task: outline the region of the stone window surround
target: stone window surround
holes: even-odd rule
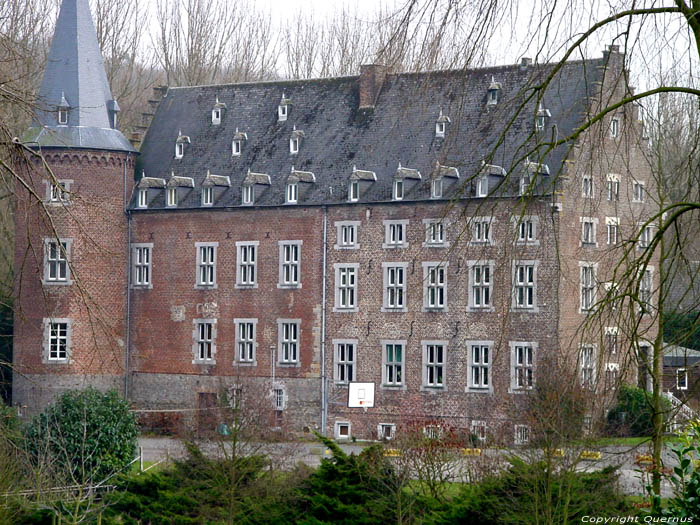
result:
[[[213,318],[200,318],[198,319],[193,319],[193,342],[192,346],[193,356],[192,364],[203,365],[216,365],[216,338],[218,330],[217,329],[217,319]],[[198,357],[199,331],[199,325],[207,323],[212,324],[211,345],[211,359],[201,359]]]
[[[154,243],[131,243],[131,273],[132,271],[131,286],[132,289],[153,289],[153,251]],[[149,280],[148,284],[137,284],[135,279],[136,269],[135,258],[136,250],[142,248],[147,248],[149,251],[149,263],[141,266],[148,266],[149,270]]]
[[[214,289],[218,288],[217,273],[217,260],[218,242],[195,242],[196,258],[196,272],[194,289]],[[201,252],[200,248],[205,248],[208,247],[213,247],[213,283],[207,284],[202,283],[200,269],[202,263],[201,258]]]
[[[234,366],[250,366],[254,367],[257,366],[257,330],[258,318],[233,318],[235,332],[234,345]],[[239,346],[240,339],[239,324],[248,323],[253,325],[253,337],[252,341],[253,355],[252,361],[241,361],[238,345]]]
[[[42,322],[43,331],[42,348],[42,363],[54,365],[59,364],[70,364],[72,359],[72,342],[73,320],[69,318],[44,318]],[[54,323],[64,323],[67,325],[66,340],[66,359],[50,359],[50,340],[51,324]]]
[[[58,238],[52,237],[43,239],[43,262],[42,285],[49,286],[60,286],[71,285],[73,284],[71,268],[72,262],[72,258],[71,254],[72,250],[73,239],[69,238]],[[49,254],[49,243],[65,243],[66,278],[62,280],[49,280],[49,262],[48,258]]]
[[[278,240],[279,252],[279,257],[278,280],[277,288],[282,289],[298,289],[302,288],[301,270],[302,250],[303,240]],[[284,252],[286,246],[297,246],[297,260],[296,264],[297,268],[297,283],[284,283]],[[256,281],[256,287],[257,285],[257,279]]]

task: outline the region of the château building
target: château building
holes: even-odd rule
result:
[[[147,426],[155,421],[203,428],[213,423],[205,414],[223,398],[255,394],[269,409],[270,424],[293,432],[314,429],[343,438],[385,439],[410,421],[437,422],[506,442],[527,442],[529,429],[520,417],[525,393],[564,359],[577,369],[581,380],[607,394],[619,379],[626,341],[612,316],[594,335],[579,330],[609,282],[610,269],[623,245],[648,242],[650,233],[638,229],[651,212],[645,195],[652,183],[638,111],[627,105],[610,112],[572,140],[556,142],[573,134],[600,108],[628,93],[622,53],[613,45],[598,58],[540,65],[524,58],[516,65],[398,74],[379,64],[362,66],[359,76],[157,89],[153,115],[139,150],[119,132],[119,105],[110,92],[86,0],[63,0],[39,98],[41,107],[24,140],[40,155],[29,159],[26,169],[34,193],[17,190],[15,257],[17,309],[15,320],[13,403],[34,413],[66,389],[90,385],[124,392]],[[348,407],[349,382],[373,383],[375,404],[367,409]],[[655,276],[651,266],[642,281],[644,297],[651,303]],[[655,327],[647,322],[645,337],[652,341]],[[537,88],[551,74],[546,90]]]

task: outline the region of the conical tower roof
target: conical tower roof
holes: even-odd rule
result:
[[[119,108],[112,96],[106,75],[102,57],[89,7],[88,0],[63,0],[51,45],[37,104],[36,118],[23,140],[44,147],[86,148],[125,151],[135,150],[116,127]],[[67,123],[59,123],[59,110],[67,110]]]

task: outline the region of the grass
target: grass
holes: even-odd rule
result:
[[[651,437],[648,436],[644,437],[608,437],[600,438],[591,443],[590,446],[625,446],[634,447],[648,443],[651,443]],[[668,435],[663,438],[665,444],[676,443],[680,441],[679,435]]]

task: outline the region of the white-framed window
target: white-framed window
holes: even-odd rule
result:
[[[596,376],[596,349],[594,344],[582,344],[580,350],[581,385],[587,388],[592,388],[595,386]]]
[[[404,378],[405,354],[406,341],[398,341],[388,340],[386,341],[381,341],[382,347],[382,385],[386,387],[400,387],[404,386]]]
[[[607,177],[607,201],[619,201],[620,177],[614,174],[609,174]]]
[[[487,426],[486,421],[482,420],[472,420],[470,427],[471,434],[476,437],[478,441],[482,442],[486,441],[487,435]]]
[[[176,145],[175,153],[175,157],[176,159],[180,159],[184,157],[184,143],[182,142],[177,142]]]
[[[354,339],[333,339],[335,367],[334,365],[334,381],[338,384],[346,384],[356,380],[356,370],[357,348],[358,341]]]
[[[424,438],[430,440],[436,440],[440,439],[443,435],[443,428],[438,424],[428,424],[423,427],[422,431]]]
[[[514,440],[515,445],[525,445],[529,443],[530,439],[530,427],[526,425],[515,425],[514,427],[515,431],[515,435]]]
[[[606,217],[607,244],[612,246],[618,244],[619,240],[619,217]]]
[[[488,195],[489,187],[489,178],[488,174],[484,174],[477,177],[476,186],[476,197],[485,197]]]
[[[59,108],[58,110],[57,121],[59,125],[67,125],[68,123],[68,110],[63,108]]]
[[[590,217],[580,217],[581,229],[581,245],[584,246],[597,245],[597,240],[596,234],[598,219]]]
[[[593,309],[596,302],[596,280],[597,264],[584,262],[579,262],[580,272],[580,312],[585,313],[589,312]]]
[[[613,138],[617,138],[619,135],[619,119],[617,118],[612,118],[610,122],[610,136]]]
[[[511,352],[511,391],[518,391],[530,389],[534,386],[534,369],[536,345],[530,342],[510,342]]]
[[[335,274],[335,306],[334,311],[358,311],[357,290],[357,278],[359,267],[358,263],[345,264],[341,263],[334,264]]]
[[[196,288],[213,288],[217,287],[216,278],[216,254],[218,246],[218,242],[197,242],[195,246],[197,257],[196,263],[197,267]]]
[[[204,186],[201,190],[201,200],[203,206],[213,206],[213,186]]]
[[[605,385],[606,389],[611,389],[617,387],[619,380],[619,363],[606,363],[605,370]]]
[[[347,440],[351,438],[351,423],[346,421],[336,421],[334,427],[334,433],[335,439],[343,440]]]
[[[537,273],[538,265],[537,261],[513,261],[513,300],[512,307],[515,309],[530,309],[536,312],[537,306]]]
[[[604,336],[605,348],[608,356],[613,356],[617,354],[618,348],[618,327],[606,327]]]
[[[147,189],[143,188],[138,190],[138,207],[141,208],[147,208],[148,204],[148,202],[147,195],[148,197]]]
[[[406,276],[408,263],[400,263],[387,262],[382,263],[383,271],[383,306],[382,311],[406,311]]]
[[[516,232],[516,243],[522,245],[535,245],[540,244],[537,237],[538,231],[538,217],[534,216],[521,216],[512,218]]]
[[[134,243],[131,245],[132,257],[132,279],[131,286],[135,288],[152,288],[152,284],[151,280],[152,274],[152,255],[153,243]]]
[[[194,359],[193,364],[215,364],[215,360],[216,346],[215,342],[216,338],[216,319],[193,319],[194,327],[193,342]]]
[[[337,232],[337,241],[334,247],[336,249],[359,249],[358,236],[358,232],[360,221],[336,221],[335,225]]]
[[[423,388],[444,388],[446,384],[445,376],[446,364],[447,341],[422,341],[423,358],[422,375],[422,384]]]
[[[467,265],[469,269],[469,289],[468,310],[475,310],[492,309],[493,273],[494,261],[467,261]]]
[[[288,116],[288,108],[287,104],[280,104],[278,107],[278,121],[281,122],[286,121]]]
[[[232,156],[240,156],[242,152],[242,141],[241,139],[237,139],[232,141]]]
[[[688,378],[687,369],[681,368],[676,371],[676,390],[688,390]]]
[[[299,365],[300,357],[300,325],[301,321],[298,319],[278,319],[278,364],[285,365]]]
[[[72,284],[70,267],[72,239],[44,239],[44,270],[42,283],[45,285],[63,285]]]
[[[441,198],[443,193],[443,183],[442,178],[436,178],[431,181],[431,198]]]
[[[47,189],[47,202],[51,204],[66,204],[70,203],[70,187],[74,181],[72,180],[57,180],[55,184],[53,181],[46,181]]]
[[[438,121],[437,123],[436,121],[435,133],[436,137],[440,138],[444,138],[445,136],[446,124],[442,121]]]
[[[239,364],[256,365],[256,330],[258,320],[255,318],[234,318],[235,336],[235,362]]]
[[[377,426],[377,436],[379,441],[389,441],[395,437],[395,424],[389,423],[379,423]]]
[[[273,408],[278,411],[283,411],[286,407],[286,396],[285,389],[278,385],[273,388],[271,392],[273,404]]]
[[[641,203],[645,201],[645,183],[640,181],[633,181],[633,192],[632,201],[634,202]]]
[[[68,318],[43,318],[43,362],[53,364],[70,362],[72,346],[72,320]]]
[[[299,137],[295,136],[291,138],[290,139],[289,144],[290,154],[297,154],[299,151],[299,147],[300,141]]]
[[[177,206],[177,188],[175,187],[168,187],[166,191],[166,206],[171,207]]]
[[[641,274],[639,285],[639,298],[640,306],[646,310],[650,308],[652,304],[653,284],[653,267],[646,267]]]
[[[301,287],[300,270],[301,248],[303,241],[300,240],[296,241],[279,241],[279,278],[278,287],[283,288],[297,288]]]
[[[644,249],[648,248],[651,244],[653,237],[653,229],[652,225],[643,223],[640,226],[640,231],[637,245],[638,249]]]
[[[475,217],[470,220],[471,225],[472,235],[471,244],[492,244],[492,225],[493,219],[490,217]]]
[[[237,275],[236,288],[244,287],[246,288],[253,287],[257,287],[257,253],[259,241],[241,241],[236,242],[237,254]]]
[[[244,184],[242,187],[242,205],[250,205],[254,204],[255,193],[253,184]]]
[[[468,390],[487,391],[491,390],[491,373],[492,351],[493,341],[467,341],[467,346],[469,354]]]
[[[286,187],[286,203],[290,204],[298,202],[298,183],[288,183]]]
[[[441,219],[423,219],[423,223],[425,226],[425,240],[423,245],[424,247],[443,248],[448,247],[445,237],[445,222]]]
[[[582,180],[582,198],[594,198],[594,184],[593,179],[591,175],[584,175],[581,180]]]
[[[359,200],[359,181],[354,180],[350,182],[348,188],[348,201],[355,202]]]
[[[535,121],[535,128],[537,132],[542,131],[545,129],[545,125],[546,121],[544,115],[537,115]]]
[[[409,220],[385,220],[383,223],[385,227],[385,241],[382,247],[385,248],[408,248],[407,231]]]
[[[393,200],[402,200],[404,196],[404,183],[403,179],[395,179],[393,185]]]
[[[436,310],[447,310],[446,279],[448,262],[423,262],[424,277],[423,302],[423,311]]]
[[[212,111],[212,124],[215,125],[220,125],[221,123],[221,109],[219,108],[214,108]]]

